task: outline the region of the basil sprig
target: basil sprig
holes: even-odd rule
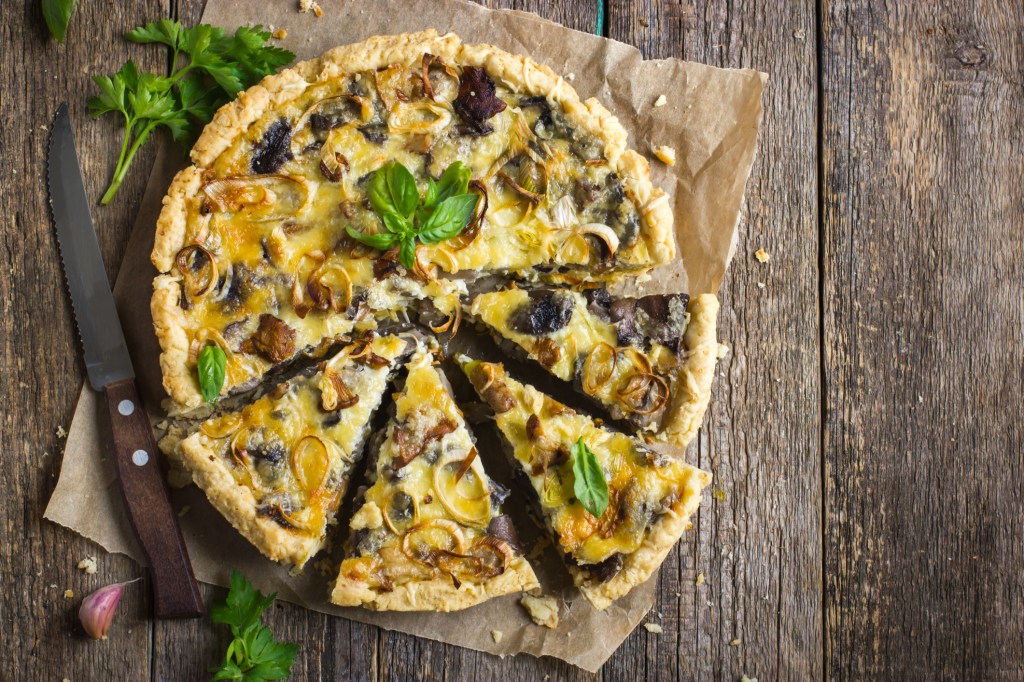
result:
[[[574,484],[574,494],[585,509],[595,517],[600,518],[609,504],[609,490],[604,474],[594,454],[581,437],[577,442],[572,445],[571,452],[573,462]]]
[[[216,401],[224,384],[226,372],[226,353],[217,345],[208,345],[203,348],[198,357],[197,367],[201,393],[204,399],[212,406]]]
[[[392,161],[374,172],[369,180],[368,197],[372,208],[381,219],[385,232],[367,234],[350,227],[345,228],[350,237],[375,249],[387,250],[399,245],[399,261],[410,271],[414,266],[417,241],[426,244],[435,244],[457,236],[468,224],[475,212],[478,196],[468,192],[471,170],[459,161],[450,164],[437,182],[429,177],[425,194],[421,198],[413,174],[402,164]]]

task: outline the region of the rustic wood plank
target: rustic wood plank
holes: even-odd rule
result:
[[[826,672],[830,679],[957,679],[1018,680],[1024,676],[1024,595],[1021,496],[1024,311],[1020,289],[1024,276],[1024,181],[1022,175],[1024,113],[1024,7],[1019,3],[875,3],[829,2],[823,13],[823,285],[826,398]]]
[[[817,216],[815,11],[813,3],[758,3],[730,0],[702,3],[609,1],[608,36],[639,46],[646,57],[678,57],[724,67],[751,67],[770,73],[764,96],[765,119],[747,195],[736,258],[721,289],[720,334],[732,351],[722,362],[698,452],[699,464],[715,474],[714,488],[725,494],[721,501],[708,494],[694,527],[660,571],[658,604],[649,620],[663,626],[660,636],[638,628],[604,669],[606,679],[625,679],[641,671],[647,680],[736,679],[744,674],[764,680],[805,680],[821,677],[821,514]],[[771,262],[762,265],[751,256],[760,247],[771,253]],[[704,573],[705,584],[696,586],[697,573]]]
[[[79,3],[64,46],[49,39],[38,2],[0,3],[0,145],[4,162],[0,166],[0,213],[5,219],[0,251],[0,393],[4,398],[0,427],[4,442],[3,475],[7,493],[0,504],[0,579],[5,585],[0,632],[6,655],[0,656],[0,679],[145,679],[149,670],[149,587],[141,582],[128,587],[108,642],[89,641],[78,625],[77,610],[82,597],[105,584],[136,578],[142,572],[130,559],[102,554],[93,543],[43,521],[42,514],[59,470],[63,441],[54,434],[59,425],[68,426],[83,371],[45,194],[45,153],[49,124],[61,100],[68,98],[88,191],[97,198],[102,192],[114,165],[113,143],[120,124],[112,118],[90,122],[81,93],[92,91],[89,75],[106,72],[132,52],[119,37],[121,28],[162,13],[159,1],[130,3]],[[114,205],[93,210],[109,274],[115,274],[152,160],[151,150],[143,151]],[[100,569],[88,576],[74,566],[85,556],[97,556]],[[157,66],[159,54],[137,55],[144,68]],[[75,596],[65,599],[65,589],[71,589]]]

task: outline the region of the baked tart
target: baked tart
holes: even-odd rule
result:
[[[716,336],[717,298],[705,294],[692,299],[684,294],[651,295],[640,298],[612,297],[604,287],[577,291],[550,288],[510,289],[477,295],[469,307],[470,316],[485,325],[501,346],[528,357],[556,377],[572,384],[585,396],[607,409],[613,418],[625,420],[650,441],[685,446],[697,432],[710,396],[710,385],[719,350]]]
[[[503,365],[463,359],[463,368],[480,397],[494,412],[496,422],[516,468],[529,480],[540,515],[578,588],[596,608],[603,609],[646,580],[656,571],[689,524],[689,518],[699,506],[702,489],[710,483],[712,475],[675,458],[655,452],[633,437],[601,425],[535,389],[508,377]]]
[[[338,605],[401,611],[450,611],[466,608],[491,598],[538,587],[537,579],[522,552],[510,519],[502,513],[501,504],[508,491],[488,477],[472,437],[431,352],[422,348],[410,361],[405,382],[394,403],[394,413],[371,456],[370,485],[361,495],[360,504],[350,523],[351,534],[330,601]]]
[[[407,354],[408,341],[396,336],[356,339],[321,364],[281,384],[241,410],[209,419],[178,445],[177,457],[215,508],[252,544],[270,559],[300,568],[323,547],[327,528],[332,525],[355,468],[360,463],[374,413],[380,405],[391,376],[401,358]]]

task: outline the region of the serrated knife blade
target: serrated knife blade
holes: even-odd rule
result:
[[[60,107],[51,128],[47,162],[47,183],[62,263],[83,348],[89,379],[94,389],[101,391],[106,403],[115,464],[127,514],[152,575],[154,614],[159,618],[186,618],[202,616],[204,608],[175,512],[171,504],[166,480],[159,466],[159,453],[146,410],[140,399],[129,354],[100,253],[73,136],[66,102]]]

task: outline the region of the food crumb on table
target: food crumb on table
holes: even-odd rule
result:
[[[491,633],[492,638],[495,643],[499,643],[503,636],[503,632],[500,630],[492,630]]]
[[[287,36],[287,30],[283,28],[273,31],[272,36],[274,39],[281,40],[285,39]]]
[[[754,255],[757,260],[761,263],[767,263],[770,259],[770,255],[762,248],[760,248],[755,251]]]
[[[58,439],[63,439],[67,437],[67,432],[62,425],[58,425],[55,431],[55,434]]]
[[[712,493],[713,498],[720,502],[726,500],[726,494],[724,490],[720,488],[715,488]]]
[[[660,94],[656,99],[653,105],[655,107],[661,107],[667,105],[667,98],[664,94]]]
[[[696,577],[695,583],[698,587],[699,586],[705,583],[705,576],[703,572],[699,572],[697,576]]]
[[[729,642],[729,646],[733,647],[737,647],[741,644],[741,640],[739,638],[735,638]]]
[[[758,679],[749,677],[747,675],[743,674],[740,679],[740,682],[758,682]]]
[[[675,165],[676,159],[676,152],[674,148],[666,145],[663,145],[652,148],[652,153],[661,161],[665,164],[671,167]]]
[[[664,631],[661,625],[656,623],[644,623],[644,626],[647,631],[653,634],[660,634]]]
[[[96,557],[87,557],[78,562],[77,567],[87,574],[95,574],[97,571]]]
[[[72,599],[74,596],[74,591],[70,589],[66,589],[64,593],[65,600],[66,599]]]
[[[534,622],[539,625],[553,629],[558,626],[559,612],[559,607],[557,599],[551,596],[537,595],[526,593],[521,598],[520,603],[526,610]]]

